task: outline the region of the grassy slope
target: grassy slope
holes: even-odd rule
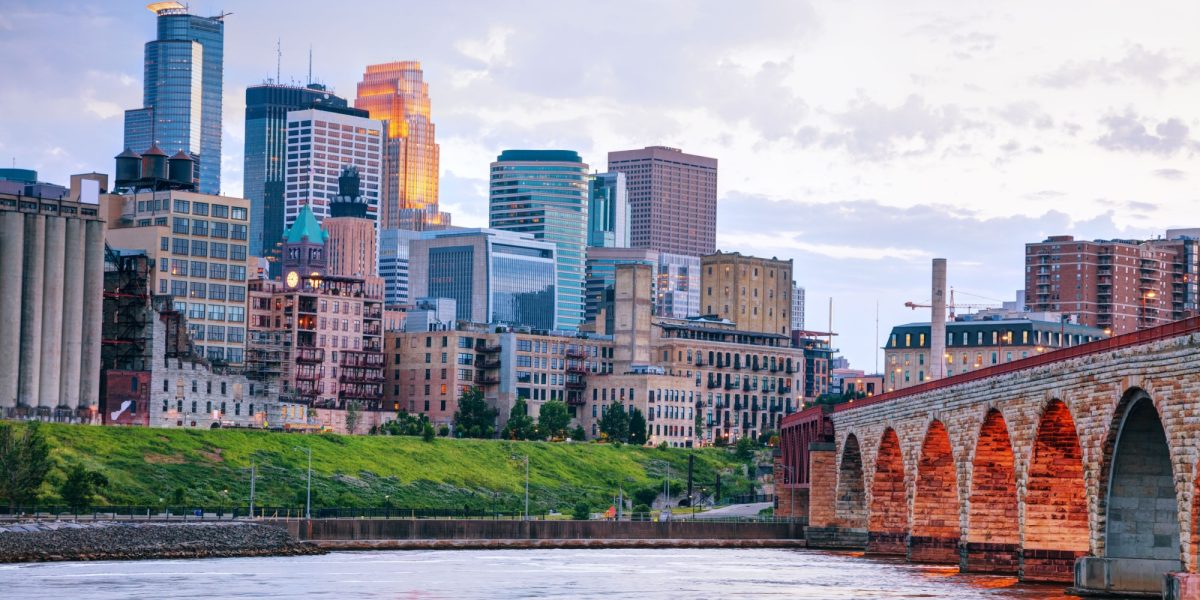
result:
[[[106,474],[111,484],[97,503],[156,505],[161,497],[169,501],[177,488],[185,488],[187,504],[222,504],[227,489],[230,503],[245,504],[249,486],[248,468],[252,460],[258,466],[257,504],[261,506],[295,506],[302,501],[306,454],[292,448],[312,446],[314,506],[382,506],[387,494],[393,506],[427,508],[491,507],[494,501],[507,511],[519,508],[523,492],[524,464],[513,455],[530,454],[531,510],[568,510],[581,499],[595,506],[608,505],[619,481],[625,481],[625,489],[661,485],[664,468],[653,460],[670,460],[672,482],[685,482],[688,453],[696,454],[695,485],[705,485],[711,492],[716,470],[733,466],[736,474],[723,475],[724,490],[746,485],[740,466],[729,452],[721,449],[669,450],[609,445],[438,439],[431,444],[414,437],[302,435],[236,430],[186,430],[48,425],[44,427],[60,469],[77,461]],[[55,502],[60,470],[53,472],[43,494],[45,502]]]

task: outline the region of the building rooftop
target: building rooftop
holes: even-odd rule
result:
[[[293,224],[284,235],[286,243],[302,243],[306,237],[310,243],[323,244],[329,235],[321,227],[309,205],[305,204],[301,208]]]

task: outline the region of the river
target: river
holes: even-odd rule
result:
[[[1011,577],[960,575],[955,568],[864,558],[848,554],[800,550],[747,549],[597,550],[400,551],[339,553],[302,557],[49,563],[0,565],[0,597],[69,599],[182,598],[282,598],[495,599],[540,598],[544,599],[777,598],[847,599],[949,598],[962,599],[1066,598],[1062,586],[1020,585]]]

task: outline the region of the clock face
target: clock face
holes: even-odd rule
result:
[[[295,288],[299,283],[299,276],[297,272],[293,271],[287,274],[286,278],[286,282],[288,287]]]

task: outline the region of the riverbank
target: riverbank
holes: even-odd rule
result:
[[[281,528],[255,523],[237,522],[215,523],[127,523],[107,522],[81,523],[57,522],[15,523],[0,526],[0,563],[115,560],[279,556],[322,554],[325,550],[296,540]]]

